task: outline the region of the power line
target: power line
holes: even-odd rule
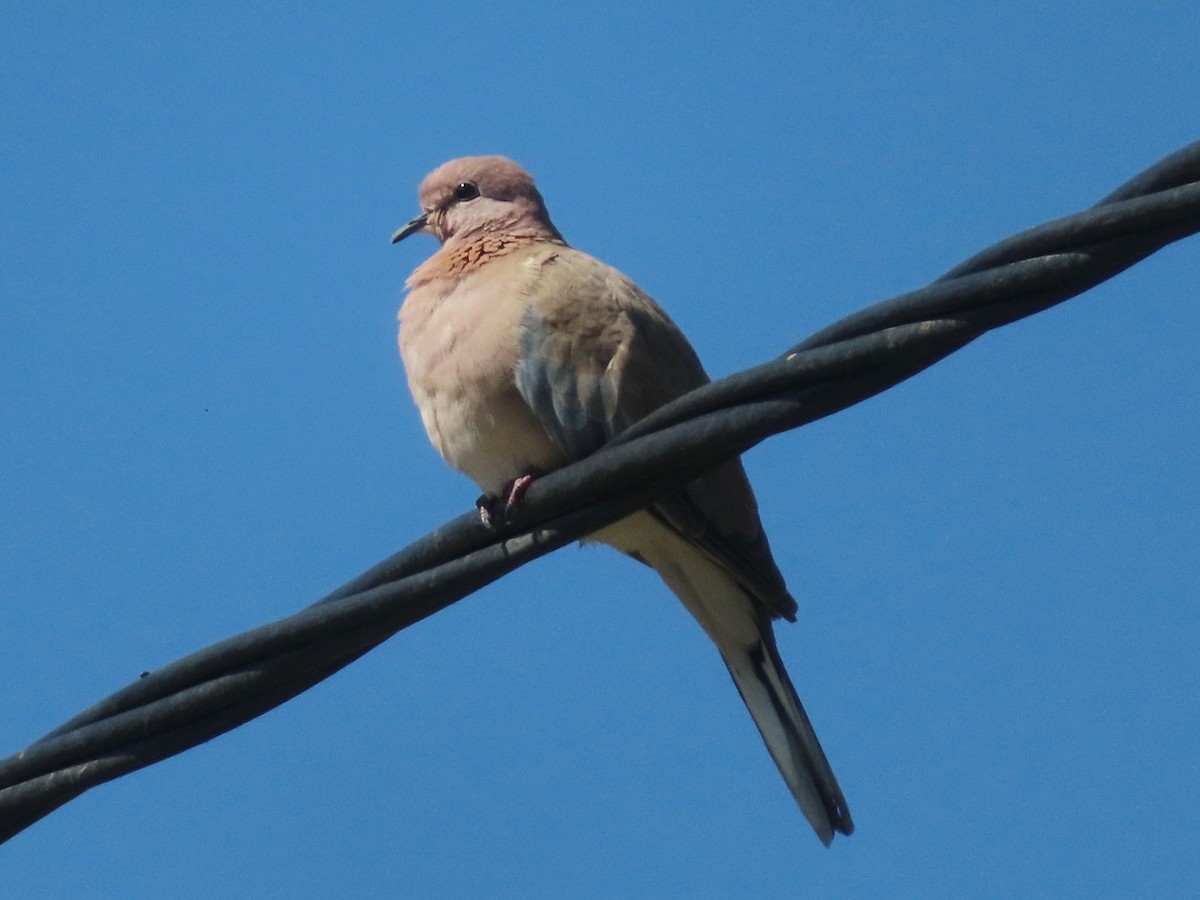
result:
[[[814,334],[778,359],[709,384],[673,402],[640,421],[589,458],[537,479],[525,495],[517,518],[496,530],[483,526],[473,512],[454,519],[297,614],[219,642],[138,679],[0,764],[0,841],[4,841],[88,789],[205,742],[287,701],[345,666],[396,633],[526,563],[618,519],[679,488],[722,459],[743,452],[765,438],[844,409],[909,378],[988,331],[1033,314],[1082,293],[1173,242],[1200,231],[1200,141],[1178,151],[1123,185],[1090,210],[1026,230],[975,255],[925,288],[864,309]]]

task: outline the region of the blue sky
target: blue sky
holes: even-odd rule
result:
[[[1086,207],[1148,164],[1200,136],[1193,2],[1056,4],[779,4],[736,13],[711,5],[421,4],[7,4],[0,18],[0,603],[0,753],[11,753],[147,669],[298,608],[469,506],[477,490],[436,458],[407,395],[393,337],[404,277],[435,247],[428,237],[389,247],[390,232],[416,212],[415,185],[438,162],[467,153],[506,153],[532,170],[567,240],[624,270],[669,308],[716,376],[765,360],[844,313],[925,283],[979,248],[1024,227]],[[780,647],[847,794],[859,831],[824,850],[794,807],[712,647],[652,574],[604,549],[565,549],[408,631],[320,687],[227,737],[88,793],[0,848],[7,897],[409,896],[842,897],[1183,896],[1200,880],[1199,692],[1200,396],[1195,353],[1200,243],[1170,248],[1080,299],[989,336],[897,390],[751,451],[746,460],[780,564],[801,604],[799,624],[779,628]]]

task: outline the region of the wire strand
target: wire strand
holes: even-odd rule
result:
[[[723,459],[741,453],[767,437],[837,412],[904,381],[993,329],[1041,311],[1094,287],[1171,243],[1200,231],[1200,145],[1199,141],[1175,152],[1117,189],[1089,210],[1023,231],[976,254],[924,288],[866,308],[819,331],[777,359],[704,386],[655,411],[588,458],[537,479],[525,495],[517,518],[498,529],[484,527],[473,512],[456,518],[296,614],[214,644],[149,674],[82,712],[23,751],[0,762],[0,843],[90,788],[196,746],[257,717],[320,682],[395,634],[520,566],[615,521],[680,488]]]

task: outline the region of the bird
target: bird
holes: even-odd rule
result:
[[[617,270],[568,244],[553,223],[530,173],[502,155],[455,158],[433,170],[418,187],[420,213],[392,234],[393,245],[417,233],[434,235],[441,246],[409,275],[399,315],[398,343],[409,387],[431,443],[451,467],[471,477],[484,493],[477,505],[486,524],[513,511],[532,479],[584,457],[663,404],[710,381],[696,353],[679,328],[650,296]],[[715,644],[778,769],[804,816],[827,847],[836,832],[849,835],[854,827],[845,798],[779,654],[772,624],[777,618],[795,622],[797,606],[772,555],[744,467],[735,456],[680,491],[588,536],[584,541],[603,543],[654,569]]]

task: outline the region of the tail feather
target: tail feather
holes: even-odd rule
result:
[[[836,831],[849,836],[854,827],[847,804],[811,723],[783,665],[769,629],[767,625],[759,644],[747,649],[720,649],[735,684],[784,780],[805,816],[823,842],[829,846]]]
[[[846,801],[777,651],[768,610],[742,587],[723,566],[649,514],[642,511],[596,533],[591,539],[603,541],[653,567],[693,616],[716,645],[770,753],[801,810],[825,845],[829,845],[835,832],[850,834],[854,828]]]

